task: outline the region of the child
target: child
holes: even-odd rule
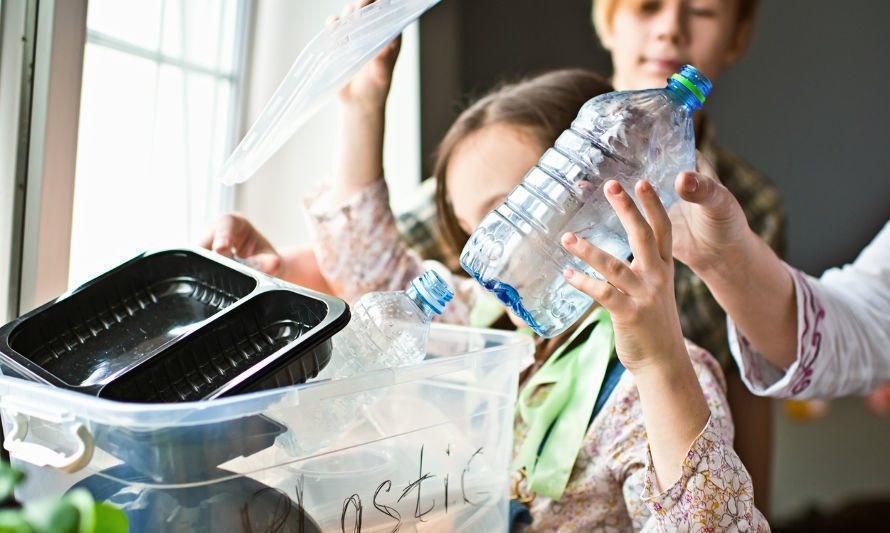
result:
[[[607,196],[627,228],[636,261],[627,267],[568,234],[563,241],[567,249],[603,272],[616,272],[608,286],[575,272],[565,273],[573,285],[599,299],[612,315],[596,310],[579,326],[554,339],[538,340],[535,365],[524,379],[514,450],[517,456],[541,454],[542,460],[525,461],[523,472],[516,472],[515,498],[529,501],[532,530],[596,530],[686,529],[698,525],[714,528],[748,525],[753,531],[769,529],[762,515],[754,508],[750,478],[730,445],[733,433],[720,368],[705,351],[683,341],[673,295],[670,226],[663,208],[649,185],[642,182],[636,190],[652,225],[648,225],[616,182],[606,184]],[[610,88],[594,74],[581,70],[562,70],[503,87],[474,104],[459,117],[442,142],[438,156],[436,201],[455,250],[490,209],[499,204],[576,114],[582,103]],[[400,288],[417,273],[430,266],[401,241],[388,201],[388,191],[376,163],[365,176],[339,175],[332,185],[307,201],[318,237],[316,253],[322,273],[350,299],[368,288]],[[626,368],[599,413],[590,417],[602,379],[590,361],[608,362],[613,337],[617,355]],[[466,322],[469,310],[483,291],[471,279],[451,277],[458,296],[446,315],[451,322]],[[560,453],[546,453],[551,438],[543,436],[535,414],[544,403],[556,415],[554,424],[575,437],[559,437]],[[560,403],[558,389],[567,380],[579,380],[578,396]],[[593,354],[606,336],[605,358]],[[557,474],[541,473],[545,461]]]
[[[610,52],[613,66],[613,83],[619,91],[663,86],[665,79],[684,63],[690,63],[707,75],[719,92],[722,73],[741,58],[746,49],[753,29],[757,0],[593,0],[592,14],[595,30],[603,46]],[[740,430],[734,445],[755,479],[758,506],[765,510],[768,504],[772,439],[772,411],[770,401],[752,396],[744,385],[729,353],[725,314],[700,278],[678,261],[675,265],[675,291],[684,335],[714,354],[726,373],[732,413]],[[738,200],[752,229],[781,256],[785,248],[785,223],[782,203],[777,189],[768,179],[715,141],[713,127],[702,111],[696,111],[695,123],[697,147],[708,161],[712,162],[721,181]]]

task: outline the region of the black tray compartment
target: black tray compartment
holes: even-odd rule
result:
[[[98,395],[107,399],[135,402],[194,401],[302,382],[317,374],[330,359],[331,351],[329,337],[312,346],[303,342],[303,336],[321,323],[328,311],[324,302],[291,291],[271,290],[259,294],[137,367],[103,388]]]
[[[206,400],[239,393],[296,384],[316,375],[330,359],[330,338],[349,321],[349,308],[342,300],[278,280],[204,249],[178,249],[142,254],[62,296],[0,327],[0,373],[119,401],[148,403]]]

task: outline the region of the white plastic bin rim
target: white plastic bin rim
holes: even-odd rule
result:
[[[436,377],[468,369],[488,367],[519,362],[519,369],[531,363],[534,350],[532,339],[527,335],[504,331],[433,324],[430,333],[430,345],[468,345],[474,348],[462,353],[438,354],[416,365],[391,369],[383,369],[335,382],[320,382],[296,385],[208,401],[153,404],[117,402],[7,376],[0,376],[0,405],[6,412],[19,412],[56,422],[82,420],[143,430],[214,423],[267,412],[277,405],[294,405],[338,395],[351,390],[365,390]]]

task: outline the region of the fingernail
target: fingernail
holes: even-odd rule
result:
[[[564,275],[565,279],[569,280],[570,279],[574,276],[575,272],[573,269],[567,269],[564,271]]]
[[[640,182],[639,188],[641,192],[648,192],[652,190],[652,188],[651,184],[647,181],[644,180]]]
[[[568,246],[572,246],[578,242],[578,240],[575,234],[573,233],[566,233],[564,236],[563,240],[565,245]]]
[[[621,188],[620,184],[616,181],[611,181],[611,182],[607,184],[607,189],[606,189],[609,194],[615,195],[620,193],[621,192]]]
[[[690,179],[686,180],[685,187],[684,186],[685,191],[690,193],[694,192],[697,188],[698,184],[698,179],[693,175]]]

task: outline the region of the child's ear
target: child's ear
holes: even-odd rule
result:
[[[614,35],[610,29],[604,29],[597,29],[596,35],[599,41],[601,46],[607,51],[611,53],[613,49]]]
[[[746,19],[739,22],[734,33],[734,35],[726,52],[724,60],[724,67],[729,67],[736,63],[745,53],[749,44],[752,34],[754,25],[753,21],[754,17],[747,17]]]

